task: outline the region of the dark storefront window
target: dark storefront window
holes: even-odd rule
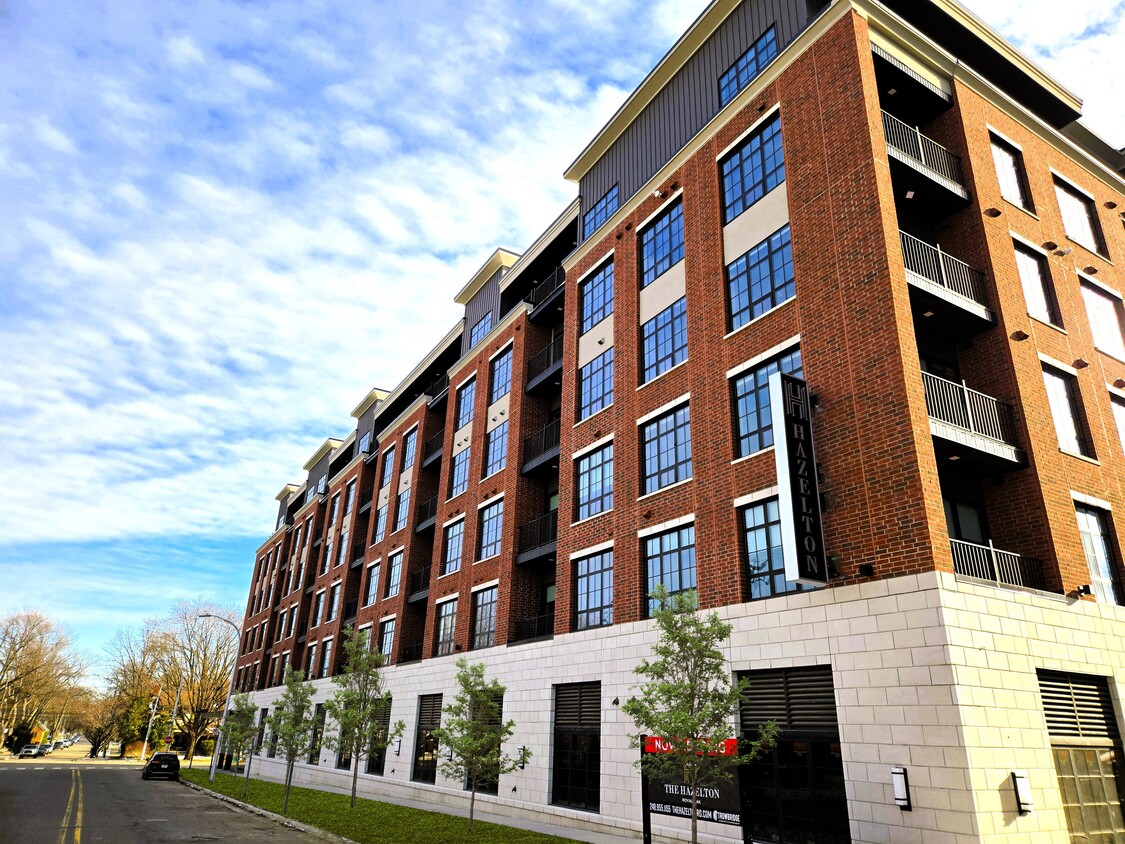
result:
[[[554,751],[551,800],[552,804],[598,812],[600,806],[600,682],[555,685]]]
[[[418,724],[416,731],[415,754],[411,777],[412,781],[435,784],[436,778],[438,743],[433,731],[439,727],[442,703],[442,694],[433,694],[419,696]]]

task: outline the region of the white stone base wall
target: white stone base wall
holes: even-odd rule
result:
[[[718,612],[734,626],[728,654],[732,671],[825,664],[832,665],[852,836],[855,842],[1045,842],[1069,841],[1036,675],[1039,668],[1109,676],[1119,726],[1125,689],[1125,608],[963,581],[949,574],[929,573],[730,606]],[[633,695],[634,668],[656,639],[652,622],[646,621],[466,654],[507,686],[503,714],[517,723],[512,746],[527,745],[534,755],[526,768],[501,777],[498,797],[478,796],[479,810],[636,838],[640,837],[640,780],[629,738],[634,726],[613,702]],[[553,684],[600,680],[602,704],[601,810],[593,814],[550,805]],[[467,807],[467,796],[456,783],[438,778],[437,787],[410,783],[419,695],[453,691],[454,656],[386,668],[386,680],[394,696],[391,719],[406,722],[400,756],[388,749],[384,777],[359,774],[361,796]],[[350,772],[335,769],[335,752],[323,749],[319,766],[296,765],[294,784],[342,792],[350,791]],[[913,810],[905,813],[893,803],[890,771],[894,764],[908,767]],[[1010,779],[1013,770],[1026,770],[1033,792],[1035,811],[1020,817]],[[689,822],[654,815],[652,828],[658,840],[680,840]],[[741,841],[738,828],[701,822],[702,842]],[[283,780],[284,762],[261,757],[254,759],[254,773],[267,779]],[[272,708],[279,688],[254,693],[255,706]],[[333,693],[330,680],[318,680],[316,702],[322,702]]]

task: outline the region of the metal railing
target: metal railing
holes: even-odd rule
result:
[[[555,420],[524,440],[523,449],[523,462],[526,463],[544,454],[560,445],[561,425],[561,420]]]
[[[900,236],[905,268],[909,271],[921,276],[934,283],[982,305],[987,305],[984,293],[984,273],[942,251],[939,247],[930,244],[900,230]]]
[[[548,544],[557,540],[558,510],[553,510],[545,515],[530,522],[524,524],[519,527],[518,552],[523,552],[535,549]]]
[[[959,384],[926,372],[922,372],[928,413],[932,417],[977,434],[1012,445],[1016,445],[1013,408],[997,399],[969,388],[963,382]]]
[[[959,185],[963,185],[963,176],[960,158],[944,147],[921,133],[917,127],[913,127],[883,110],[883,125],[887,144],[910,158],[941,176]]]
[[[548,370],[556,363],[561,361],[563,353],[563,336],[559,335],[544,348],[530,359],[528,363],[528,381],[532,380]]]
[[[435,398],[441,395],[448,390],[449,384],[449,379],[448,374],[444,374],[437,379],[426,389],[425,394],[431,398]]]
[[[342,618],[345,622],[352,620],[356,617],[358,606],[358,599],[353,599],[345,602]]]
[[[430,568],[423,568],[410,574],[408,588],[408,596],[428,588],[430,581]]]
[[[438,502],[438,497],[434,496],[420,504],[417,509],[416,514],[417,524],[420,524],[432,518],[436,517]]]
[[[1046,589],[1043,573],[1043,564],[1040,560],[995,548],[991,540],[985,545],[950,538],[955,573],[962,575],[991,581],[1007,585],[1039,589]]]
[[[423,644],[419,643],[415,645],[405,646],[401,647],[399,664],[418,661],[422,660],[423,650]]]
[[[554,613],[549,613],[528,619],[517,621],[514,630],[513,642],[543,637],[554,634]]]
[[[561,266],[555,269],[547,278],[535,286],[531,291],[528,297],[528,301],[533,305],[537,306],[547,299],[551,294],[565,283],[565,272]]]
[[[363,488],[360,493],[359,506],[361,509],[372,502],[374,491],[374,485]]]
[[[423,447],[423,461],[428,460],[443,449],[444,439],[444,428],[433,436],[427,439]]]

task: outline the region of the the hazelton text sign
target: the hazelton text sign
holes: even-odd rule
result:
[[[698,819],[732,825],[741,825],[741,815],[739,795],[735,777],[728,781],[696,788]],[[645,809],[648,813],[691,818],[692,787],[681,782],[667,781],[643,777]],[[647,736],[645,740],[644,753],[670,752],[672,744],[663,738]],[[737,753],[737,740],[731,738],[720,753]]]
[[[807,384],[802,379],[783,373],[774,373],[768,378],[775,448],[784,565],[786,580],[820,587],[828,582],[827,560],[824,550],[821,511],[811,425],[811,406]]]

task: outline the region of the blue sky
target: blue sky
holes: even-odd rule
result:
[[[116,629],[165,613],[174,599],[199,596],[242,609],[254,550],[272,528],[276,494],[326,436],[347,434],[350,410],[372,386],[393,387],[459,316],[451,298],[496,245],[522,249],[576,194],[560,173],[706,4],[698,0],[491,2],[330,3],[5,0],[0,7],[0,482],[7,493],[0,517],[0,613],[34,607],[66,621],[94,656]],[[970,7],[1087,100],[1087,123],[1118,147],[1125,143],[1120,74],[1109,73],[1125,50],[1125,4],[1071,0],[1065,19],[1045,0],[972,0]]]

